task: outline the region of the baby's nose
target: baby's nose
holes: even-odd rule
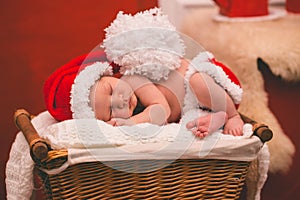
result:
[[[128,103],[129,102],[129,98],[127,97],[123,97],[123,101],[124,103]]]

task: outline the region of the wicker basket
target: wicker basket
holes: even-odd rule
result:
[[[156,170],[143,173],[129,173],[123,171],[130,171],[154,167],[162,165],[167,161],[161,160],[145,160],[123,161],[114,161],[113,165],[119,170],[112,168],[100,162],[89,162],[72,165],[65,170],[58,174],[51,175],[39,170],[39,174],[45,185],[45,192],[48,199],[215,199],[238,199],[240,195],[248,169],[249,162],[208,159],[197,160],[195,159],[184,159],[177,160],[162,168]],[[63,152],[61,158],[55,154],[55,160],[48,160],[43,163],[44,167],[49,169],[57,167],[61,164],[65,157]],[[38,169],[41,169],[42,165],[39,165]]]
[[[23,133],[30,146],[31,155],[36,164],[36,168],[39,175],[42,179],[48,199],[215,199],[238,199],[240,195],[250,163],[246,161],[236,161],[212,159],[179,159],[174,161],[164,160],[142,160],[112,161],[109,166],[101,162],[88,162],[71,165],[60,173],[54,174],[43,172],[46,170],[56,169],[62,166],[68,159],[68,150],[52,150],[50,146],[42,139],[38,135],[30,121],[31,117],[25,110],[20,110],[15,113],[15,120],[17,125]],[[259,124],[242,115],[245,122],[253,124],[255,134],[259,136],[262,142],[269,141],[272,137],[272,131],[265,125]],[[141,173],[130,173],[127,171],[145,171],[144,169],[156,169]],[[168,165],[164,164],[169,161]]]

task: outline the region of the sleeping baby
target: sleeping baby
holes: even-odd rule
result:
[[[95,62],[89,65],[59,69],[49,77],[45,84],[45,97],[48,110],[52,116],[58,120],[85,118],[96,118],[114,126],[132,125],[146,122],[159,125],[180,121],[183,114],[192,109],[203,110],[206,114],[187,123],[186,127],[198,137],[203,138],[209,134],[223,128],[223,133],[237,136],[242,134],[243,122],[235,107],[240,100],[242,91],[238,84],[231,81],[223,69],[209,52],[201,52],[191,60],[184,58],[184,45],[178,33],[159,9],[152,9],[132,16],[119,13],[114,21],[106,30],[106,36],[103,45],[108,61]],[[112,75],[112,63],[120,66],[121,78],[117,78]]]

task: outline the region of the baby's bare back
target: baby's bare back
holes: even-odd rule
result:
[[[187,69],[187,65],[186,61],[183,61],[181,67],[179,68],[175,71],[170,72],[170,73],[167,80],[163,80],[156,83],[155,84],[157,87],[163,94],[167,100],[171,109],[171,114],[168,120],[168,122],[177,122],[180,118],[184,100],[185,92],[184,79],[185,73]]]

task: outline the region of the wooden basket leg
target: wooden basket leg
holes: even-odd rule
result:
[[[273,132],[272,131],[267,125],[260,123],[257,122],[244,115],[240,113],[241,118],[242,118],[245,123],[249,123],[252,124],[253,128],[253,134],[259,137],[262,142],[266,142],[271,140],[273,136]]]
[[[46,141],[41,138],[40,137],[31,122],[31,116],[27,111],[23,109],[18,109],[14,114],[14,120],[16,125],[19,129],[24,135],[30,147],[31,155],[34,160],[37,159],[40,161],[48,157],[49,146]]]

